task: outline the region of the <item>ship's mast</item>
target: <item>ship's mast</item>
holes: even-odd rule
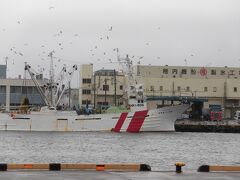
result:
[[[128,55],[126,55],[126,58],[120,58],[118,55],[118,59],[119,63],[123,66],[124,73],[128,76],[128,84],[127,91],[128,103],[130,106],[131,110],[135,110],[133,111],[139,110],[143,110],[147,109],[147,105],[145,100],[146,100],[143,94],[143,85],[137,83],[135,75],[134,76],[133,64]]]
[[[137,84],[136,81],[136,80],[133,74],[134,73],[133,70],[133,66],[132,62],[129,57],[130,56],[126,55],[126,58],[120,58],[119,54],[118,56],[118,62],[122,65],[123,71],[126,71],[124,72],[128,77],[128,79],[129,83],[128,81],[129,86],[135,86]]]
[[[126,58],[120,58],[119,54],[118,56],[118,62],[122,65],[123,71],[126,71],[124,72],[128,77],[128,86],[127,90],[128,100],[132,98],[136,98],[136,80],[133,74],[133,67],[132,62],[129,57],[130,56],[126,55]]]
[[[55,105],[54,104],[53,95],[54,81],[54,75],[53,60],[53,55],[54,51],[51,51],[48,56],[50,57],[50,68],[49,72],[50,78],[49,82],[50,92],[50,98],[51,106]]]

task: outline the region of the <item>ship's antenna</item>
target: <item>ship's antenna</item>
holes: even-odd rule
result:
[[[119,64],[121,65],[123,69],[123,73],[127,75],[129,79],[129,83],[131,83],[128,85],[134,85],[135,87],[136,81],[133,75],[133,67],[132,62],[129,57],[127,53],[126,58],[120,58],[119,51],[117,47],[117,56]]]

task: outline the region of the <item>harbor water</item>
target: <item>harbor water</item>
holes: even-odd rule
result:
[[[101,132],[24,132],[0,131],[0,163],[59,163],[145,163],[151,165],[153,170],[174,170],[174,162],[181,161],[185,162],[186,166],[183,170],[190,171],[196,171],[199,166],[204,164],[213,165],[240,165],[240,134],[222,133],[186,133],[179,132],[157,133],[123,133]]]

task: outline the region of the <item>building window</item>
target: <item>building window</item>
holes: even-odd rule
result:
[[[27,87],[27,93],[32,94],[33,92],[33,87]]]
[[[103,106],[101,105],[105,106],[108,106],[110,104],[107,102],[97,102],[98,105]]]
[[[11,86],[10,89],[10,93],[27,93],[27,87],[23,86],[25,87],[17,86]],[[22,90],[23,87],[23,90],[26,90],[24,91],[22,91]]]
[[[91,79],[89,78],[84,78],[83,80],[82,78],[82,83],[85,84],[90,84],[91,83]]]
[[[87,104],[91,104],[91,101],[89,100],[82,100],[82,104],[86,105]]]
[[[181,91],[181,87],[179,85],[177,88],[177,91]]]
[[[233,91],[234,89],[234,92],[237,92],[237,87],[234,87]]]
[[[0,93],[6,93],[6,86],[0,86]]]
[[[213,92],[217,92],[217,87],[213,87]]]
[[[102,105],[108,106],[110,104],[107,102],[103,102]]]
[[[216,70],[212,69],[211,71],[211,75],[216,75]]]
[[[234,70],[229,70],[229,71],[228,75],[235,75]]]
[[[191,69],[191,75],[196,75],[196,69]]]
[[[163,86],[160,86],[159,90],[162,91],[163,91]]]
[[[225,70],[221,70],[220,73],[220,75],[225,75],[226,74]]]
[[[123,90],[123,85],[121,85],[119,86],[120,90]]]
[[[109,85],[104,84],[103,87],[103,91],[109,91]]]
[[[37,88],[38,87],[33,87],[33,94],[39,94],[39,92]],[[44,89],[42,87],[42,89],[44,93]]]
[[[188,92],[190,91],[190,87],[188,85],[186,88],[187,93]]]
[[[208,91],[208,87],[204,87],[204,92],[207,92]]]
[[[150,86],[150,91],[154,91],[154,86]]]
[[[187,69],[182,69],[181,74],[187,74]]]
[[[168,74],[168,69],[163,69],[163,74]]]
[[[91,90],[87,89],[83,89],[82,92],[82,94],[91,94]]]
[[[177,74],[178,73],[177,69],[172,69],[172,74]]]

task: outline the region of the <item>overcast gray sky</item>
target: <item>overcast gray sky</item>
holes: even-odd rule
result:
[[[136,64],[141,56],[141,64],[164,65],[215,66],[240,66],[240,0],[0,0],[0,63],[5,64],[4,58],[8,56],[8,77],[17,77],[18,74],[23,74],[24,61],[28,62],[36,69],[45,68],[44,75],[48,74],[49,59],[47,55],[50,51],[55,50],[55,63],[58,67],[64,63],[70,65],[74,62],[78,64],[89,63],[93,63],[96,69],[117,67],[116,63],[110,63],[116,61],[116,52],[112,49],[119,48],[121,56],[130,55]]]

